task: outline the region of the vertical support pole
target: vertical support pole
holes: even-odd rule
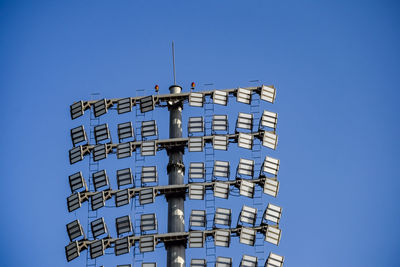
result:
[[[171,194],[166,195],[168,203],[168,232],[185,232],[184,215],[184,195]],[[169,157],[169,163],[167,169],[169,176],[169,185],[183,184],[184,182],[183,148],[168,151]],[[170,242],[166,244],[167,254],[167,267],[185,267],[185,243],[181,242]],[[183,103],[179,101],[174,103],[172,102],[169,103],[170,119],[170,123],[169,138],[178,138],[182,137],[182,113]],[[182,87],[173,84],[169,89],[171,94],[181,93]]]

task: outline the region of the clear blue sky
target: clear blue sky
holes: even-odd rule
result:
[[[87,161],[70,166],[67,153],[71,146],[69,129],[88,122],[87,117],[74,121],[69,119],[69,105],[77,100],[89,98],[91,92],[98,92],[105,98],[135,96],[136,89],[148,89],[148,94],[157,82],[164,93],[172,83],[170,43],[173,39],[176,43],[177,81],[186,91],[193,80],[199,84],[198,89],[204,89],[204,83],[214,83],[216,89],[254,85],[248,81],[257,79],[278,88],[277,104],[262,107],[279,113],[278,132],[280,139],[277,152],[262,151],[281,160],[280,180],[281,190],[278,199],[264,198],[268,202],[282,206],[284,210],[281,226],[283,233],[280,247],[266,245],[266,252],[273,251],[286,257],[286,266],[308,267],[367,266],[397,266],[400,247],[400,223],[399,104],[400,65],[399,4],[395,1],[384,0],[342,1],[293,1],[104,1],[4,1],[0,2],[0,41],[1,151],[1,176],[0,264],[7,267],[22,266],[84,266],[85,253],[77,260],[67,264],[63,247],[69,242],[64,225],[76,218],[84,218],[86,207],[75,214],[68,214],[65,199],[69,194],[67,176],[81,169],[87,173]],[[134,165],[131,159],[101,163],[101,167],[109,168],[113,182],[115,169]],[[132,257],[107,256],[97,262],[109,267],[124,263]],[[115,135],[115,124],[133,119],[133,114],[119,117],[112,112],[101,121],[111,123]],[[130,209],[122,208],[113,213],[109,210],[101,211],[113,232],[114,217],[124,215]],[[162,233],[165,229],[164,198],[157,198]],[[164,260],[165,250],[160,248],[145,259]],[[230,251],[220,250],[223,255],[237,255],[245,247],[237,246]],[[164,114],[159,112],[153,116],[165,130]],[[238,110],[220,109],[234,119]],[[165,152],[159,152],[160,165],[165,164]],[[240,110],[247,113],[250,108],[241,104]],[[237,156],[221,156],[237,162]],[[197,112],[187,108],[187,115],[193,115]],[[161,175],[161,183],[165,183],[166,175]],[[186,212],[194,205],[188,202]]]

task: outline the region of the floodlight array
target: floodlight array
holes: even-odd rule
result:
[[[201,93],[195,93],[193,92],[189,94],[189,104],[190,106],[199,107],[203,107],[204,97],[205,96]]]
[[[119,236],[126,233],[132,232],[132,226],[131,219],[129,215],[125,215],[127,216],[124,216],[116,218],[115,222],[117,234]]]
[[[236,124],[236,131],[238,131],[238,129],[242,129],[251,131],[253,126],[253,114],[251,114],[243,113],[239,112]]]
[[[121,114],[129,112],[132,110],[132,102],[130,97],[126,98],[125,98],[118,100],[117,105],[118,114]]]
[[[227,132],[229,128],[228,127],[228,119],[227,115],[213,115],[212,122],[212,131],[214,132],[219,131],[223,131]]]
[[[117,170],[117,176],[116,174],[117,179],[117,183],[118,187],[119,188],[123,186],[130,185],[133,183],[133,179],[132,172],[130,168],[127,168],[123,169]]]
[[[78,172],[69,176],[69,183],[70,185],[71,193],[74,193],[80,191],[87,191],[87,186],[85,181],[83,177],[81,172]]]
[[[203,117],[191,117],[189,118],[188,127],[188,133],[191,134],[196,133],[200,133],[204,132],[204,122]]]
[[[85,131],[83,124],[82,126],[81,126],[71,129],[71,137],[74,148],[75,147],[77,143],[78,144],[82,142],[87,142],[87,135]]]
[[[129,138],[133,138],[134,136],[134,132],[133,127],[131,122],[128,122],[124,123],[118,124],[117,128],[118,134],[119,142],[121,142],[121,140]]]
[[[148,97],[144,97],[140,98],[140,109],[142,113],[144,113],[150,111],[154,109],[154,97],[152,96],[146,96]]]
[[[155,136],[156,138],[158,135],[158,128],[155,120],[151,120],[149,121],[144,121],[142,122],[141,133],[142,139],[149,137]]]
[[[107,103],[106,99],[101,99],[103,100],[98,100],[98,101],[94,103],[93,108],[94,116],[97,117],[98,117],[107,113],[108,111]]]
[[[78,238],[84,238],[84,234],[83,229],[78,219],[66,225],[68,235],[71,242]]]
[[[204,210],[192,210],[190,215],[189,222],[190,227],[200,227],[205,228],[206,226],[206,211]]]
[[[100,208],[105,206],[105,196],[103,191],[95,193],[91,197],[91,207],[93,211],[94,211]]]
[[[116,207],[125,206],[123,205],[128,205],[130,202],[131,197],[129,193],[129,189],[123,189],[125,190],[121,190],[115,193],[115,203]]]
[[[100,240],[93,241],[90,245],[90,255],[92,259],[94,259],[96,258],[104,255],[104,242],[101,238]]]
[[[271,252],[270,253],[267,260],[265,264],[265,267],[282,267],[284,262],[284,257],[280,256]]]
[[[156,231],[158,223],[157,224],[156,214],[154,213],[150,214],[142,214],[140,220],[140,226],[141,232],[152,231]]]
[[[94,127],[94,133],[96,144],[97,144],[101,141],[107,140],[110,139],[110,133],[107,122],[106,124],[102,124]]]
[[[192,259],[190,265],[190,267],[207,267],[206,260],[204,259]]]
[[[129,241],[129,237],[125,237],[115,240],[115,244],[114,251],[115,255],[117,256],[129,253],[130,252],[130,248],[131,246]]]
[[[213,103],[216,104],[222,105],[226,106],[228,102],[228,93],[223,91],[215,90],[213,93]]]
[[[95,239],[100,236],[107,233],[107,227],[104,221],[104,218],[102,217],[100,218],[95,220],[91,222],[91,227],[92,233]]]
[[[205,167],[204,162],[191,162],[189,166],[189,170],[188,175],[189,179],[204,179],[205,177]]]

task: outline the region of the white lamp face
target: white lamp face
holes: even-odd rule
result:
[[[121,114],[126,113],[131,111],[132,107],[131,98],[123,98],[118,101],[118,107],[117,105],[118,114]]]
[[[131,122],[128,122],[124,123],[118,124],[118,136],[119,140],[124,140],[122,139],[130,138],[134,137],[134,133],[133,129],[132,124]]]
[[[154,109],[154,103],[153,96],[147,96],[140,99],[140,108],[142,113],[144,113],[150,111]]]
[[[226,106],[228,102],[228,93],[224,91],[220,91],[216,90],[213,93],[213,103],[216,104],[222,105]]]

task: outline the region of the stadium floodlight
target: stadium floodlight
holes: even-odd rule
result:
[[[68,197],[67,200],[68,211],[71,212],[81,207],[81,202],[79,193],[75,193]]]
[[[95,220],[91,222],[91,228],[93,236],[96,239],[100,236],[104,234],[107,234],[107,227],[104,221],[104,218],[102,217],[100,218]]]
[[[143,264],[140,266],[145,267],[157,267],[157,264],[154,262],[149,262],[145,263],[141,263]]]
[[[67,260],[68,262],[80,256],[79,246],[78,245],[78,241],[74,241],[76,242],[72,242],[65,247],[65,251]]]
[[[232,259],[227,257],[222,257],[218,256],[216,260],[215,267],[232,267]]]
[[[239,222],[244,223],[250,224],[250,225],[254,226],[256,222],[257,214],[257,209],[255,208],[244,205],[243,206],[239,216]]]
[[[83,177],[81,172],[77,172],[69,176],[69,181],[71,192],[72,193],[87,191],[87,186],[85,181]]]
[[[82,146],[77,146],[79,147],[75,147],[70,150],[69,151],[69,160],[71,165],[82,160],[83,160],[83,151]]]
[[[141,189],[139,195],[139,199],[140,205],[142,205],[149,204],[154,202],[155,195],[154,193],[154,189],[152,188],[143,188],[145,189]]]
[[[129,112],[132,110],[132,102],[130,97],[126,98],[125,98],[118,100],[117,111],[118,109],[118,114],[121,114]]]
[[[140,226],[141,232],[150,231],[156,231],[157,229],[157,221],[155,212],[150,214],[142,214],[141,217],[140,222]]]
[[[90,244],[90,253],[91,259],[94,259],[103,255],[104,255],[104,242],[101,238],[100,240],[96,240],[91,243]]]
[[[278,141],[278,139],[277,135],[273,133],[263,131],[263,136],[262,145],[265,147],[267,147],[274,150],[276,149]]]
[[[190,106],[199,107],[203,107],[204,97],[205,96],[201,93],[197,93],[193,92],[189,94],[189,104]]]
[[[216,90],[213,93],[213,103],[216,104],[222,105],[226,106],[228,102],[228,92]]]
[[[188,129],[188,133],[190,134],[200,132],[204,132],[204,122],[203,117],[199,116],[201,117],[191,117],[189,118]]]
[[[225,150],[225,152],[228,148],[228,143],[229,141],[228,136],[224,135],[214,135],[213,138],[213,148],[216,150]]]
[[[215,182],[214,185],[214,197],[217,197],[227,199],[229,195],[229,184],[221,182]]]
[[[254,194],[255,186],[255,184],[242,179],[240,183],[240,187],[239,191],[240,195],[247,196],[245,197],[253,198]]]
[[[149,111],[154,110],[154,99],[152,95],[144,97],[143,96],[140,100],[140,107],[141,113],[144,113]]]
[[[266,157],[263,163],[262,168],[262,172],[268,173],[276,176],[279,170],[280,161],[277,159],[266,156]]]
[[[265,267],[283,267],[284,259],[285,258],[281,256],[270,252],[270,253],[265,264]]]
[[[141,132],[142,140],[147,137],[156,136],[158,136],[158,128],[155,120],[152,120],[148,121],[143,121],[141,127]]]
[[[268,225],[265,234],[265,241],[266,241],[275,245],[278,245],[280,241],[281,237],[281,231],[278,227],[274,226]]]
[[[214,232],[214,242],[215,246],[229,247],[230,243],[230,231],[228,230],[223,230],[219,229]]]
[[[156,153],[156,142],[154,141],[143,141],[141,144],[141,155],[144,156],[154,156]]]
[[[124,123],[118,124],[117,128],[119,141],[120,143],[122,139],[130,138],[134,137],[134,131],[131,122],[128,122]]]
[[[238,136],[238,145],[239,147],[251,150],[252,149],[253,141],[253,135],[244,133],[239,133]]]
[[[238,88],[237,93],[237,102],[240,102],[246,104],[250,104],[251,102],[252,91],[244,88]]]
[[[253,125],[253,114],[251,114],[239,112],[238,117],[236,123],[236,127],[235,131],[237,132],[239,128],[240,129],[250,130],[251,132]]]
[[[204,245],[205,236],[204,232],[189,232],[189,247],[192,248],[202,248]]]
[[[225,161],[215,160],[214,163],[213,173],[213,177],[229,178],[230,176],[230,165],[229,161]]]
[[[158,175],[157,166],[142,166],[141,175],[141,182],[142,184],[153,183],[158,183]]]
[[[141,253],[147,252],[151,252],[154,251],[156,243],[155,241],[155,237],[153,235],[149,236],[150,235],[143,235],[145,236],[140,236],[139,243],[139,248]]]
[[[276,92],[275,88],[262,85],[260,97],[260,99],[268,102],[273,103],[275,99],[276,95]]]
[[[257,267],[258,261],[257,257],[247,255],[243,255],[241,262],[239,267]]]
[[[256,230],[255,230],[251,228],[242,227],[240,231],[240,236],[239,241],[240,243],[252,246],[254,246],[256,237]]]
[[[94,127],[94,133],[96,144],[97,144],[101,141],[107,140],[110,139],[110,133],[109,128],[107,123],[106,123]]]
[[[115,203],[116,207],[125,206],[123,205],[127,205],[131,202],[130,201],[129,189],[124,189],[126,190],[121,190],[116,192],[115,195]]]
[[[277,224],[279,224],[282,212],[282,208],[280,207],[269,203],[264,213],[263,219],[267,221],[273,222]]]
[[[107,158],[107,148],[106,144],[100,144],[95,146],[94,145],[93,152],[93,160],[96,161],[98,161]]]
[[[101,188],[105,186],[109,186],[109,181],[108,176],[105,169],[100,171],[96,172],[92,174],[93,182],[95,190],[96,191]]]
[[[83,228],[80,223],[79,220],[76,220],[71,222],[66,225],[68,235],[71,242],[80,237],[84,238],[84,235]]]
[[[207,267],[207,264],[205,259],[191,259],[190,267]]]
[[[189,198],[195,200],[203,200],[204,198],[205,189],[204,185],[198,184],[190,184],[189,187]]]
[[[203,150],[204,145],[204,141],[203,137],[190,137],[188,141],[188,148],[189,152],[202,152]]]
[[[254,175],[254,160],[244,159],[245,158],[240,158],[239,163],[237,169],[237,175],[241,175],[253,177]]]
[[[189,222],[190,227],[206,227],[206,211],[204,210],[192,210],[190,215]]]
[[[204,179],[205,177],[205,169],[204,162],[191,162],[189,166],[189,170],[188,175],[189,179]]]
[[[105,206],[105,199],[104,192],[102,191],[97,193],[96,193],[91,196],[91,206],[93,211],[94,211],[100,208]]]
[[[231,209],[221,208],[217,208],[215,213],[214,216],[214,225],[219,224],[217,225],[222,225],[230,227],[231,223],[231,213],[232,213]]]
[[[84,106],[82,101],[78,101],[80,102],[76,102],[70,106],[70,114],[72,119],[75,119],[83,115],[84,113]]]
[[[272,112],[265,110],[264,109],[260,122],[260,127],[267,127],[273,129],[275,132],[277,125],[277,117],[278,117],[277,113]]]
[[[212,130],[213,132],[218,131],[228,131],[228,116],[226,115],[213,115],[212,122]]]
[[[114,251],[116,256],[117,256],[129,253],[130,251],[130,246],[129,237],[122,237],[124,238],[117,239],[115,240],[115,244]]]
[[[117,265],[117,267],[132,267],[131,264],[124,264],[122,265]]]
[[[117,158],[120,159],[124,158],[131,157],[132,154],[131,143],[129,142],[125,143],[121,143],[117,145]]]
[[[94,116],[97,117],[98,117],[107,113],[107,104],[106,99],[101,99],[94,103],[93,108]]]
[[[132,232],[132,225],[131,220],[129,215],[124,216],[115,219],[117,235],[119,236],[122,234]]]
[[[117,175],[116,173],[118,189],[123,186],[132,184],[133,183],[133,179],[132,172],[130,168],[127,168],[123,169],[117,170]]]
[[[77,144],[87,141],[87,135],[86,133],[83,125],[82,125],[75,128],[71,129],[71,138],[74,148],[76,145]]]
[[[266,178],[264,182],[263,192],[268,195],[275,197],[277,196],[279,189],[279,182],[277,179],[273,178]]]

